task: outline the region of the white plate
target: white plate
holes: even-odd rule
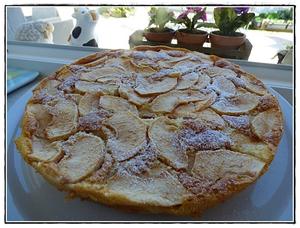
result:
[[[7,116],[8,120],[7,125],[7,143],[8,147],[7,154],[7,214],[7,221],[189,221],[196,221],[195,219],[187,217],[179,217],[168,215],[160,215],[128,213],[89,201],[83,201],[79,199],[68,201],[64,199],[65,193],[59,191],[54,187],[49,184],[29,166],[23,161],[14,144],[14,139],[20,134],[20,130],[19,126],[26,103],[31,96],[31,90],[14,104]],[[278,98],[282,109],[284,113],[284,122],[285,130],[275,158],[270,167],[268,172],[255,183],[245,190],[223,203],[206,211],[200,219],[203,221],[293,221],[293,143],[292,139],[293,131],[293,124],[292,108],[290,104],[276,92],[272,91]]]

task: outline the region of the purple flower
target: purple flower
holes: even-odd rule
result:
[[[205,11],[204,11],[201,18],[203,21],[207,21],[207,15]]]
[[[191,12],[192,13],[198,13],[202,11],[203,10],[202,7],[187,7],[187,11]]]
[[[249,11],[249,7],[235,7],[234,10],[237,14],[243,14],[248,12]]]
[[[178,19],[185,19],[189,13],[188,11],[185,11],[181,13],[177,18]]]

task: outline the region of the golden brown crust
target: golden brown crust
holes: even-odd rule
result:
[[[17,147],[25,161],[35,168],[48,182],[69,193],[70,197],[88,198],[95,201],[129,211],[199,216],[204,210],[221,202],[250,185],[266,172],[274,156],[283,132],[282,112],[276,98],[268,92],[262,82],[253,75],[243,71],[240,67],[214,55],[209,56],[182,48],[173,48],[165,46],[139,46],[130,51],[126,50],[109,50],[89,55],[61,68],[40,83],[33,91],[34,95],[28,103],[22,123],[22,134],[16,141]],[[33,157],[33,139],[42,142],[39,149],[44,148],[54,154],[56,149],[63,152],[52,159],[42,154]],[[100,78],[104,75],[93,75],[100,67],[105,67],[105,78]],[[88,139],[83,150],[78,138],[84,137]],[[101,149],[101,157],[97,150],[102,141],[105,141],[105,149]],[[176,82],[169,88],[164,84],[164,80]],[[81,82],[85,83],[85,87],[77,87]],[[50,128],[54,137],[48,137]],[[192,72],[191,77],[182,77]],[[80,165],[80,159],[83,168],[77,169]],[[114,99],[113,96],[122,98]]]

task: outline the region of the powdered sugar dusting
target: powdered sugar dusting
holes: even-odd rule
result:
[[[73,91],[75,87],[75,83],[79,80],[79,76],[77,75],[73,75],[71,76],[66,78],[58,87],[58,89],[59,89],[66,92],[71,92]]]
[[[153,146],[150,145],[152,144],[149,144],[142,148],[141,152],[134,157],[127,161],[121,162],[118,168],[118,172],[120,175],[129,174],[127,173],[137,175],[146,173],[152,166],[159,156]]]
[[[250,122],[249,117],[245,115],[239,116],[234,116],[222,115],[223,119],[232,127],[238,129],[249,129],[250,127]]]
[[[112,157],[109,153],[106,153],[103,164],[102,164],[101,168],[96,171],[88,180],[89,181],[93,183],[95,182],[99,183],[103,182],[109,178],[111,172],[112,172],[115,162]]]
[[[185,149],[200,150],[214,150],[222,148],[229,148],[231,144],[231,140],[229,136],[225,133],[221,131],[212,130],[207,128],[208,127],[203,124],[190,120],[189,120],[184,123],[185,127],[179,132],[177,136],[181,146]]]
[[[236,87],[246,88],[246,84],[244,80],[238,77],[230,75],[226,75],[226,77],[225,75],[226,79],[230,80]]]
[[[90,131],[97,130],[101,129],[103,120],[104,120],[111,115],[110,114],[108,111],[104,110],[98,110],[100,111],[89,113],[84,116],[79,118],[79,124],[78,129],[81,130]]]

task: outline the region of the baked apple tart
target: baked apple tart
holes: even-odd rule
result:
[[[17,147],[26,162],[33,167],[48,181],[59,189],[68,193],[70,197],[77,197],[89,199],[108,205],[132,211],[198,216],[206,209],[221,202],[250,185],[266,172],[275,155],[283,130],[283,119],[278,101],[255,76],[226,60],[213,55],[207,55],[183,49],[160,46],[139,46],[131,50],[109,50],[96,53],[80,59],[72,64],[64,66],[43,80],[33,91],[33,95],[27,104],[22,123],[22,132],[16,141]]]

